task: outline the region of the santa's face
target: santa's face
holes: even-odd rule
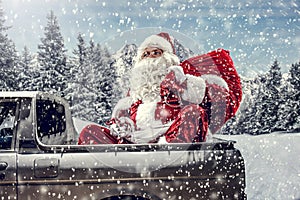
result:
[[[167,73],[168,67],[179,64],[179,60],[177,56],[171,53],[163,52],[159,55],[158,49],[148,49],[147,47],[142,55],[136,62],[134,66],[131,71],[130,78],[130,95],[134,101],[141,99],[143,102],[148,101],[154,101],[160,97],[160,85],[162,81]]]

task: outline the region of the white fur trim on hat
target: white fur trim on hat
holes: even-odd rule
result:
[[[173,49],[171,43],[162,37],[157,35],[152,35],[148,37],[142,42],[142,43],[139,48],[140,51],[142,51],[146,49],[148,47],[155,47],[161,49],[165,52],[173,53]]]

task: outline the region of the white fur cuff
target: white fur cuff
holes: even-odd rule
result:
[[[175,73],[176,81],[178,81],[180,85],[181,84],[185,81],[187,77],[185,75],[182,67],[174,65],[175,66],[171,66],[168,68],[168,72],[173,71]]]
[[[187,89],[183,91],[182,98],[183,100],[191,102],[191,103],[200,104],[203,100],[205,94],[206,86],[204,79],[203,79],[200,77],[195,76],[187,74],[186,76],[187,80]]]

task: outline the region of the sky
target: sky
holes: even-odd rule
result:
[[[155,30],[160,31],[168,31],[176,35],[184,36],[187,42],[186,47],[197,48],[195,52],[204,53],[219,48],[223,48],[229,50],[239,73],[245,76],[252,76],[257,73],[265,73],[277,58],[284,73],[292,64],[300,61],[300,0],[249,0],[245,1],[233,0],[222,1],[214,0],[144,0],[140,1],[136,0],[58,0],[2,0],[2,7],[5,15],[6,25],[11,27],[7,32],[9,37],[13,40],[20,53],[26,45],[32,52],[37,52],[37,46],[44,35],[44,29],[47,23],[46,17],[52,9],[58,20],[65,43],[66,48],[70,54],[76,46],[78,33],[84,34],[86,41],[91,39],[98,43],[120,43],[120,47],[123,42],[140,41],[149,34],[155,34]],[[123,32],[129,33],[124,36]]]

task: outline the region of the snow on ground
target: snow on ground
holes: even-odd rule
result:
[[[239,149],[244,157],[246,170],[246,192],[249,200],[284,200],[295,199],[300,200],[300,133],[289,134],[277,133],[256,136],[246,135],[235,135],[237,136],[229,135],[228,136],[222,135],[218,135],[217,137],[236,141],[235,147]]]

